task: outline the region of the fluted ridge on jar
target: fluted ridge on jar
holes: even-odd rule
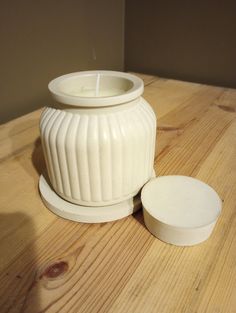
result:
[[[152,109],[144,99],[142,97],[133,107],[117,112],[112,112],[96,114],[88,114],[85,112],[82,114],[75,114],[61,110],[50,108],[45,109],[42,115],[40,123],[40,128],[43,148],[50,181],[55,191],[66,200],[83,205],[87,205],[100,206],[119,202],[129,198],[136,194],[140,189],[150,178],[152,174],[155,149],[156,127],[156,118]]]

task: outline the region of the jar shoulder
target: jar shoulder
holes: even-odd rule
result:
[[[151,106],[143,97],[139,97],[139,99],[134,101],[131,103],[124,104],[117,106],[106,108],[96,108],[92,109],[82,108],[77,109],[71,108],[67,106],[60,105],[53,107],[46,107],[43,111],[40,118],[40,127],[46,119],[47,121],[51,115],[57,114],[58,116],[63,115],[74,115],[80,118],[84,118],[85,117],[89,119],[94,119],[95,115],[99,119],[104,119],[104,117],[108,118],[112,118],[115,116],[130,116],[139,112],[146,112],[153,117],[152,118],[156,119],[155,113]]]

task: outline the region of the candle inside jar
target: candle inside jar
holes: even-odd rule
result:
[[[79,77],[71,78],[68,83],[64,82],[63,86],[61,86],[61,91],[66,94],[73,96],[82,97],[108,97],[115,96],[123,94],[132,88],[132,83],[126,79],[113,76],[103,75],[99,73],[98,74],[90,75]]]
[[[77,89],[72,90],[70,93],[70,94],[74,96],[87,97],[103,97],[114,96],[119,95],[124,93],[126,91],[119,89],[115,88],[103,89],[99,89],[97,93],[95,89],[88,89],[85,87],[79,90]]]

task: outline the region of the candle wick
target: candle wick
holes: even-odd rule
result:
[[[96,87],[95,92],[95,96],[98,97],[99,92],[100,78],[100,74],[97,74]]]

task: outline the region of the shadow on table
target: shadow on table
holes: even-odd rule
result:
[[[34,144],[34,147],[31,158],[32,158],[32,163],[37,172],[39,176],[42,174],[45,176],[47,176],[46,171],[46,165],[44,157],[42,145],[40,137],[39,137],[35,140]]]
[[[146,228],[144,221],[144,219],[142,209],[140,209],[140,210],[134,213],[133,216],[142,226]]]
[[[36,186],[38,186],[38,179],[41,174],[46,174],[46,166],[43,154],[42,144],[39,135],[37,137],[37,133],[36,126],[38,130],[39,119],[34,119],[29,121],[29,125],[25,125],[27,122],[18,123],[10,129],[9,134],[9,138],[11,142],[11,154],[18,163],[24,169],[27,174],[33,178]],[[20,138],[17,133],[28,132],[32,131],[36,133],[35,140],[31,142],[25,143],[19,143]],[[32,164],[38,175],[36,176],[34,171],[32,171]],[[30,159],[28,158],[30,154]]]
[[[34,245],[35,235],[34,226],[31,219],[27,215],[20,213],[14,213],[10,214],[0,214],[0,249],[1,253],[0,258],[0,313],[13,313],[17,312],[32,313],[40,312],[40,306],[37,285],[37,263]]]

